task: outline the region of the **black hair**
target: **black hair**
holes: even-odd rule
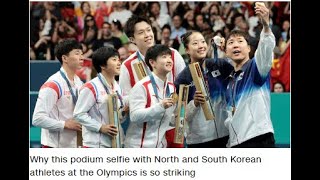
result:
[[[193,33],[197,32],[200,33],[200,32],[193,30],[189,30],[191,31],[188,31],[184,34],[181,36],[181,40],[185,48],[187,48],[187,46],[190,41],[190,37]]]
[[[155,61],[156,61],[157,57],[168,54],[169,55],[171,56],[171,52],[170,48],[164,45],[158,44],[157,44],[153,46],[148,49],[146,53],[145,60],[146,63],[151,70],[153,70],[151,65],[149,61],[151,60],[149,59],[151,59]]]
[[[232,37],[237,36],[244,37],[244,38],[247,42],[248,45],[250,45],[249,36],[248,32],[243,31],[239,30],[232,30],[226,38],[225,41],[225,45],[227,45],[227,41]]]
[[[276,84],[280,84],[282,86],[283,90],[283,92],[286,92],[285,85],[285,84],[280,81],[277,81],[273,83],[272,92],[274,92],[274,88]]]
[[[148,3],[149,12],[149,16],[152,17],[157,18],[152,14],[151,9],[151,8],[153,4],[157,4],[160,10],[161,8],[161,7],[160,3],[156,1],[153,1]]]
[[[169,30],[171,34],[171,28],[169,24],[165,24],[161,29],[161,33],[164,29],[169,29]]]
[[[82,47],[81,43],[80,43],[73,38],[68,38],[63,40],[55,46],[55,48],[54,52],[56,57],[60,62],[62,64],[63,64],[62,60],[62,56],[64,55],[68,55],[72,50],[77,49],[81,49],[82,51]]]
[[[86,40],[87,38],[87,34],[89,30],[90,29],[92,28],[88,26],[87,22],[90,22],[86,20],[88,19],[86,18],[90,18],[91,21],[93,21],[93,25],[92,29],[93,29],[95,33],[93,38],[91,39],[96,39],[97,37],[98,32],[98,28],[96,24],[96,22],[94,16],[93,16],[89,14],[85,16],[84,19],[84,23],[85,21],[83,31],[84,37],[82,38],[86,41],[90,41],[89,42],[85,42],[88,44],[92,42],[94,40]]]
[[[218,4],[213,3],[210,7],[209,9],[209,13],[211,13],[211,9],[212,9],[214,5],[216,7],[218,11],[217,14],[209,14],[212,15],[219,15],[220,17],[221,14],[220,9],[220,5]]]
[[[219,34],[220,33],[222,37],[225,37],[225,33],[221,30],[218,30],[213,33],[213,37]]]
[[[93,20],[95,23],[95,19],[94,16],[93,16],[90,14],[89,14],[85,16],[84,19],[85,22],[88,22],[87,18],[88,18],[89,16],[90,20]]]
[[[101,47],[95,51],[93,52],[92,57],[92,62],[94,67],[99,74],[101,71],[101,66],[106,66],[107,64],[107,62],[110,57],[114,57],[116,56],[120,57],[119,53],[118,52],[115,48],[108,46],[104,47]]]
[[[178,18],[179,16],[181,23],[183,19],[180,14],[176,13],[174,13],[172,17],[172,19],[176,16],[178,16]]]
[[[119,31],[123,31],[123,28],[121,22],[117,19],[113,19],[112,22],[117,28]]]
[[[234,27],[235,25],[235,19],[239,17],[241,17],[245,22],[246,20],[245,16],[241,13],[238,13],[234,14],[231,18],[231,23]]]
[[[107,24],[111,26],[112,25],[108,22],[106,21],[102,23],[102,25]]]
[[[125,33],[126,34],[128,38],[133,37],[134,37],[134,35],[135,25],[140,22],[145,22],[151,26],[152,27],[151,23],[149,19],[143,16],[132,15],[128,20],[125,25],[124,29]]]

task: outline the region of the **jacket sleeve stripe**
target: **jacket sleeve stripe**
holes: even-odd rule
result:
[[[145,135],[147,124],[147,122],[144,122],[143,126],[143,130],[142,135],[140,148],[144,147],[143,146],[143,143]]]
[[[147,94],[147,102],[145,107],[147,108],[151,106],[151,99],[150,92],[148,86],[148,84],[152,83],[151,82],[150,80],[145,82],[144,81],[143,85],[146,90]],[[144,147],[143,146],[143,143],[145,135],[147,124],[147,122],[144,122],[143,126],[143,130],[142,135],[140,148]]]
[[[128,71],[129,72],[130,80],[131,87],[133,87],[135,83],[133,72],[131,62],[137,58],[137,56],[134,56],[133,58],[125,62],[124,64]]]
[[[93,84],[92,84],[89,82],[87,83],[82,87],[85,88],[86,87],[87,89],[88,87],[89,91],[90,89],[93,94],[95,99],[97,99],[96,94],[96,90],[94,89],[96,89]]]
[[[49,81],[42,85],[40,89],[46,88],[50,88],[54,90],[57,94],[58,95],[58,99],[59,99],[62,93],[61,93],[62,91],[60,86],[57,82],[53,81]]]

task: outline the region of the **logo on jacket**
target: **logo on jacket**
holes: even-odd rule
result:
[[[211,73],[213,77],[216,77],[221,75],[220,71],[218,70],[214,70],[216,71],[212,71]]]
[[[244,72],[241,72],[237,79],[237,81],[241,80],[243,78]]]
[[[193,82],[193,80],[189,85],[190,87],[195,86]]]

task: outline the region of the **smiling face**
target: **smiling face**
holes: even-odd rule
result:
[[[137,46],[140,50],[147,49],[152,46],[154,45],[154,33],[153,35],[152,27],[146,22],[143,21],[136,24],[135,23],[134,30],[134,37],[131,41],[137,45]]]
[[[155,74],[161,74],[165,75],[171,71],[173,66],[173,62],[172,59],[171,54],[165,54],[157,56],[156,61],[152,60],[150,60],[150,63],[153,69],[153,71],[158,72]]]
[[[239,64],[244,61],[249,60],[250,45],[248,44],[246,39],[242,36],[237,34],[233,34],[227,39],[226,44],[226,55],[236,63]]]
[[[201,33],[197,32],[193,32],[188,38],[189,38],[189,41],[186,48],[186,52],[190,57],[192,62],[198,62],[205,58],[208,50],[208,47],[206,42],[205,39]]]
[[[173,21],[172,21],[175,28],[178,29],[180,28],[182,23],[181,19],[179,15],[175,15],[173,18]]]

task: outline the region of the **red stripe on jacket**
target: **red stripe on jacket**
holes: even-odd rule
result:
[[[57,84],[54,82],[46,82],[46,83],[42,85],[40,89],[46,88],[50,88],[54,90],[57,94],[58,98],[60,98],[59,88]]]
[[[145,82],[144,81],[143,85],[146,90],[147,96],[147,102],[145,108],[146,108],[150,107],[151,103],[151,98],[150,93],[148,88],[148,84],[152,83],[151,82],[150,80]],[[144,139],[147,126],[147,122],[144,122],[143,126],[143,130],[142,135],[140,148],[144,147],[143,146],[143,143]]]
[[[96,101],[96,92],[93,86],[90,82],[88,82],[84,84],[80,91],[84,88],[86,87],[87,89],[88,87],[89,91],[90,89],[93,94]]]
[[[134,57],[125,62],[124,64],[127,69],[129,73],[131,87],[133,87],[135,84],[134,76],[131,64],[131,62],[137,58],[137,56],[134,56]]]

